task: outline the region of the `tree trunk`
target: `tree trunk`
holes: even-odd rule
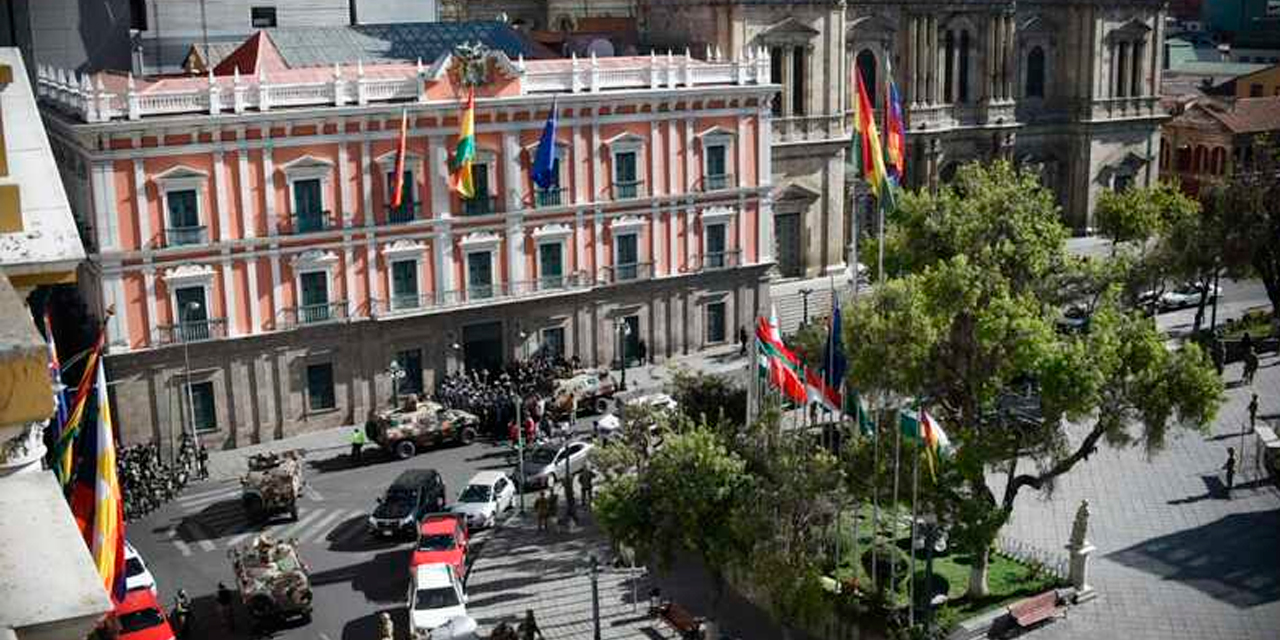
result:
[[[988,582],[990,551],[990,546],[985,546],[982,551],[973,555],[968,590],[965,596],[971,599],[985,597],[990,594]]]

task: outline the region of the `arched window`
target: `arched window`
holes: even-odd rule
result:
[[[868,98],[874,107],[877,103],[877,66],[874,54],[868,49],[863,49],[857,54],[856,61],[857,67],[868,94]]]
[[[953,65],[956,45],[954,31],[948,29],[945,34],[944,47],[944,85],[943,89],[944,101],[949,103],[953,101],[953,91],[955,79],[953,75]]]
[[[1169,144],[1168,140],[1162,138],[1160,152],[1160,169],[1166,172],[1169,168],[1170,157]]]
[[[1185,145],[1178,148],[1176,154],[1176,170],[1183,173],[1188,172],[1192,169],[1192,150],[1189,145]]]
[[[1206,173],[1208,168],[1208,157],[1207,149],[1202,146],[1197,146],[1194,151],[1193,168],[1193,173],[1199,174]]]
[[[968,29],[961,31],[959,55],[958,102],[963,103],[968,103],[970,94],[969,89],[969,83],[970,75],[969,71],[970,57],[970,35]]]
[[[1045,89],[1045,52],[1040,46],[1034,46],[1028,55],[1027,60],[1027,70],[1025,96],[1031,98],[1043,98]]]

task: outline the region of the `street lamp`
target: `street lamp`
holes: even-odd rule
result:
[[[808,301],[809,297],[815,290],[808,288],[802,288],[798,293],[803,297],[803,317],[802,326],[807,326],[809,318],[808,307]]]
[[[616,323],[618,338],[618,349],[621,372],[621,376],[619,388],[620,391],[625,391],[627,387],[626,381],[627,359],[625,339],[631,334],[631,328],[624,318],[619,318]]]
[[[180,319],[178,330],[181,335],[184,349],[185,381],[187,400],[187,409],[186,416],[188,420],[189,430],[197,452],[200,448],[199,438],[195,428],[194,397],[191,382],[191,370],[189,354],[189,332],[192,323],[189,321],[190,313],[201,310],[201,303],[194,301],[189,301],[179,309]]]
[[[521,361],[528,361],[528,346],[527,341],[529,334],[521,328],[518,332],[518,337],[520,341],[520,345]]]
[[[393,358],[387,370],[387,372],[391,379],[393,390],[393,408],[399,406],[398,389],[399,381],[407,377],[407,372],[397,360]]]

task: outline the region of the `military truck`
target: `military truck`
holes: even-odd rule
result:
[[[296,449],[288,451],[252,454],[248,460],[249,471],[241,478],[242,493],[241,500],[247,514],[252,521],[261,522],[278,513],[288,513],[295,521],[298,517],[297,502],[305,487],[303,476],[302,459],[305,455],[305,450]]]
[[[400,459],[412,458],[420,449],[443,444],[470,444],[476,437],[479,420],[474,414],[455,409],[449,409],[438,403],[418,399],[415,394],[409,394],[397,408],[371,414],[366,423],[366,434],[370,440]]]
[[[228,551],[241,600],[255,622],[279,621],[287,618],[300,617],[309,622],[312,610],[312,594],[308,567],[298,554],[295,540],[278,540],[263,532],[242,545]]]
[[[573,410],[575,399],[578,410],[593,410],[598,414],[605,413],[609,407],[609,402],[616,392],[617,388],[608,371],[604,370],[597,371],[586,370],[577,372],[572,377],[556,380],[549,411],[557,418],[567,417]]]

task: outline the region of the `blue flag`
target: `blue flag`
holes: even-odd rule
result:
[[[534,184],[543,189],[550,189],[558,186],[558,159],[556,155],[556,133],[558,117],[557,112],[557,97],[553,97],[553,104],[539,141],[531,174]]]
[[[847,369],[847,361],[843,351],[841,334],[842,330],[841,313],[837,297],[833,294],[833,312],[830,320],[829,331],[824,352],[822,369],[825,392],[833,406],[838,408],[843,406],[842,391],[842,385]]]

